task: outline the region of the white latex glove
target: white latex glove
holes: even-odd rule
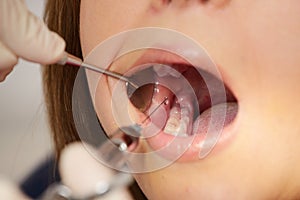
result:
[[[44,64],[49,64],[57,62],[63,55],[65,47],[65,42],[60,36],[55,33],[50,31],[44,23],[37,17],[27,10],[24,0],[0,0],[0,81],[3,81],[17,63],[19,57],[29,61]]]
[[[69,187],[72,191],[77,196],[81,197],[91,193],[91,192],[99,181],[109,181],[113,176],[113,171],[110,169],[104,166],[93,158],[84,147],[81,143],[75,143],[67,146],[65,150],[63,150],[60,161],[59,165],[60,173],[62,178],[62,182]],[[128,188],[119,188],[109,192],[109,193],[100,200],[113,200],[117,199],[128,200],[134,200],[127,189]]]

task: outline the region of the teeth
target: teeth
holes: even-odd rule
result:
[[[179,77],[184,78],[181,73],[169,66],[161,64],[153,65],[153,70],[157,73],[159,84],[166,85],[170,85],[170,90],[176,95],[177,101],[170,110],[169,117],[165,126],[164,131],[166,133],[177,136],[187,136],[192,134],[193,126],[193,117],[194,113],[193,104],[193,91],[190,91],[190,87],[186,88],[185,85],[186,83]],[[176,81],[172,77],[170,76],[176,77]]]
[[[171,109],[170,114],[170,115],[165,127],[164,132],[172,135],[179,136],[188,136],[190,132],[189,127],[193,127],[191,126],[192,122],[192,118],[190,118],[190,111],[186,108],[183,107],[180,111],[180,108],[177,106],[175,106]]]
[[[178,94],[177,98],[181,108],[181,115],[182,121],[184,121],[186,128],[185,132],[187,135],[191,135],[192,134],[193,126],[193,118],[194,112],[193,103],[193,99],[194,95],[189,92],[191,91],[188,90],[186,91],[182,91]]]
[[[170,68],[170,74],[174,77],[179,78],[181,75],[182,74],[177,71],[177,70]]]
[[[178,78],[182,75],[178,71],[167,65],[159,64],[157,64],[153,66],[155,72],[157,73],[158,77],[164,77],[170,75],[174,77]]]
[[[172,135],[177,132],[178,132],[178,130],[180,122],[180,117],[181,119],[180,114],[181,116],[180,112],[180,108],[179,108],[176,106],[174,106],[170,111],[170,115],[165,127],[164,132],[169,133],[167,134],[172,134]]]
[[[188,136],[188,127],[189,121],[190,121],[188,117],[183,117],[185,118],[182,118],[180,122],[180,126],[178,128],[177,135],[182,136]]]
[[[169,68],[164,66],[165,65],[159,64],[157,64],[153,66],[154,70],[157,74],[159,77],[163,77],[169,74],[170,69]]]

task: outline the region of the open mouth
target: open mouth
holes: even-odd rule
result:
[[[222,132],[223,129],[232,124],[238,113],[238,102],[236,97],[227,85],[219,78],[215,75],[199,67],[193,66],[185,61],[180,60],[172,58],[173,59],[158,60],[153,64],[147,64],[148,66],[136,70],[135,77],[139,77],[135,81],[141,80],[153,83],[143,85],[136,91],[140,94],[136,97],[145,98],[148,102],[151,98],[150,103],[142,103],[142,106],[138,105],[137,108],[147,115],[152,115],[148,118],[157,129],[150,128],[146,129],[147,140],[154,149],[159,149],[169,144],[173,141],[174,137],[187,138],[191,137],[195,138],[190,148],[185,154],[193,153],[191,154],[199,153],[200,143],[203,144],[205,138],[207,139],[208,132],[212,130]],[[137,103],[133,101],[134,106]]]
[[[179,64],[172,64],[170,69],[160,65],[158,66],[153,65],[153,70],[155,71],[157,84],[154,93],[151,106],[148,110],[148,114],[152,112],[150,108],[154,108],[167,98],[169,103],[163,106],[167,114],[167,119],[162,127],[164,132],[164,133],[173,135],[186,137],[195,134],[200,134],[207,131],[210,120],[212,116],[212,109],[216,113],[214,121],[216,126],[224,128],[234,120],[238,111],[238,105],[237,100],[229,88],[219,79],[215,76],[211,74],[193,66]],[[157,120],[153,119],[154,123]]]

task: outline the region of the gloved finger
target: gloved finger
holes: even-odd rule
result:
[[[13,67],[17,64],[18,60],[16,55],[14,55],[0,40],[0,82],[4,80],[5,80],[6,76],[12,71]]]
[[[75,143],[68,146],[62,153],[59,165],[60,171],[62,178],[63,183],[69,187],[76,196],[84,196],[93,193],[97,183],[101,181],[109,182],[113,177],[114,173],[115,172],[103,165],[92,157],[89,153],[84,147],[82,143]],[[133,199],[129,192],[126,188],[118,188],[118,189],[111,191],[101,199],[110,200],[118,199],[131,200]]]
[[[30,61],[37,62],[43,64],[48,64],[57,62],[63,55],[65,47],[65,42],[60,36],[55,33],[50,31],[44,23],[44,22],[27,10],[26,6],[23,0],[0,0],[0,40],[13,52],[18,56]]]
[[[0,177],[0,199],[13,200],[29,200],[29,198],[22,193],[17,187],[16,185],[15,185],[11,182],[5,179]]]

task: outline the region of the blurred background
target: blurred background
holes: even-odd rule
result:
[[[18,182],[24,178],[31,170],[47,157],[51,154],[53,148],[50,138],[50,133],[46,118],[45,105],[43,98],[41,75],[41,65],[30,63],[20,60],[19,63],[11,74],[7,77],[6,81],[0,83],[0,142],[0,175]],[[39,17],[42,18],[45,0],[26,0],[29,9]]]

